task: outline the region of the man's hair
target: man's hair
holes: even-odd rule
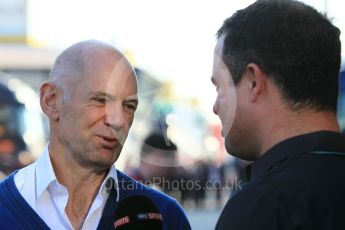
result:
[[[85,57],[91,55],[86,52],[105,52],[105,50],[114,50],[118,52],[115,48],[108,44],[97,40],[86,40],[74,44],[69,47],[62,52],[57,58],[49,75],[49,80],[54,83],[63,91],[64,97],[64,101],[68,101],[72,94],[73,89],[82,79],[82,75],[85,74],[84,70],[87,64],[85,62]]]
[[[239,83],[247,65],[251,63],[257,64],[279,88],[284,99],[290,107],[295,110],[307,107],[320,111],[324,110],[336,112],[338,89],[338,80],[341,56],[340,30],[331,23],[329,19],[311,7],[300,2],[292,0],[260,0],[246,8],[238,11],[231,17],[225,20],[222,26],[218,31],[217,38],[224,36],[224,41],[222,58],[229,69],[235,85]]]
[[[77,44],[70,46],[59,55],[56,60],[53,67],[50,72],[49,77],[50,81],[56,84],[62,91],[64,95],[64,101],[68,101],[70,98],[72,93],[72,89],[79,80],[82,69],[83,71],[82,55],[81,57],[82,51],[82,46],[79,45],[82,43],[77,43]]]

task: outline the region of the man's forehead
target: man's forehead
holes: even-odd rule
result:
[[[214,53],[220,56],[222,56],[224,43],[225,35],[221,35],[218,39],[214,50]]]
[[[128,88],[132,89],[133,88],[137,89],[137,78],[135,72],[131,69],[125,69],[127,70],[123,70],[117,71],[115,70],[110,73],[108,78],[107,81],[107,85],[109,89],[123,89]]]
[[[117,96],[116,92],[104,91],[106,90],[98,89],[91,89],[89,93],[89,96],[94,97],[92,96],[101,97],[107,98],[111,100],[115,100],[117,97]],[[126,95],[126,99],[129,100],[138,100],[138,96],[136,92],[132,93],[134,94],[130,94]]]
[[[98,81],[99,82],[104,81],[108,81],[111,86],[112,84],[122,86],[132,81],[136,81],[136,75],[134,70],[130,64],[127,60],[123,55],[118,55],[114,52],[106,53],[98,52],[88,57],[85,61],[86,70],[83,75],[86,75],[94,81]]]

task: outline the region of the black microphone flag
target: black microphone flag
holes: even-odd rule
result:
[[[141,195],[137,195],[135,196],[131,196],[126,198],[120,202],[118,207],[116,211],[114,225],[115,229],[123,230],[146,229],[155,230],[159,230],[163,229],[162,222],[162,216],[159,212],[158,208],[155,205],[152,200],[145,196]]]

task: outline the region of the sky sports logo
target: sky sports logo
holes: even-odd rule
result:
[[[162,221],[162,215],[158,213],[151,213],[153,212],[145,213],[141,212],[136,214],[136,221],[134,222],[138,221],[153,220],[157,220]],[[119,219],[114,222],[114,227],[117,228],[123,225],[131,223],[132,220],[131,220],[130,216],[126,216]]]
[[[158,213],[138,213],[136,217],[137,217],[137,220],[161,220],[162,222],[162,215]]]

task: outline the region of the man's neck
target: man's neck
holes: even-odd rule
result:
[[[57,151],[53,149],[50,149],[50,157],[54,171],[54,172],[59,183],[65,186],[68,192],[68,200],[65,209],[65,211],[74,229],[81,229],[90,208],[108,171],[107,169],[101,170],[96,170],[92,168],[84,167],[76,162],[69,156],[59,151],[57,152],[61,155],[56,156]]]
[[[318,131],[330,131],[339,132],[340,130],[335,114],[330,112],[303,111],[296,114],[295,113],[287,114],[287,116],[282,116],[281,119],[274,119],[275,123],[265,124],[266,127],[263,130],[262,135],[263,139],[261,150],[260,152],[262,156],[265,152],[278,143],[291,137]]]

